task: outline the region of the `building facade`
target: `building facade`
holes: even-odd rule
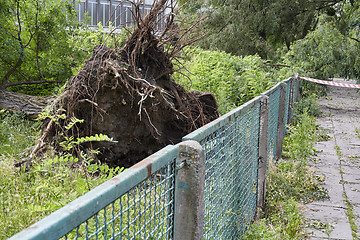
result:
[[[101,23],[104,28],[108,28],[110,25],[117,28],[130,27],[134,25],[134,20],[133,15],[134,9],[134,5],[128,1],[108,0],[81,0],[74,3],[75,9],[78,13],[77,17],[78,21],[86,21],[89,27],[98,27],[98,23]],[[146,0],[140,3],[140,11],[141,15],[145,16],[149,12],[152,7],[154,0]],[[157,28],[159,29],[163,28],[165,21],[165,17],[164,17],[166,10],[158,16],[158,21]]]

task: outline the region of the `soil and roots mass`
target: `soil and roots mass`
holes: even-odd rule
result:
[[[111,49],[103,45],[95,47],[92,56],[76,76],[69,80],[68,85],[56,103],[53,112],[64,109],[68,119],[72,117],[83,119],[85,123],[77,124],[68,131],[56,124],[47,127],[45,140],[55,145],[62,141],[65,136],[81,137],[90,136],[101,133],[113,138],[116,142],[92,142],[81,146],[82,150],[87,149],[97,149],[101,152],[96,156],[101,162],[114,166],[121,166],[128,167],[167,145],[180,142],[183,136],[211,121],[218,117],[216,101],[212,93],[189,92],[170,77],[175,70],[171,60],[184,44],[167,44],[174,35],[172,26],[173,18],[170,14],[164,33],[160,36],[154,34],[157,21],[157,13],[162,10],[166,0],[159,0],[152,9],[149,14],[142,18],[135,12],[136,27],[121,49]],[[62,127],[67,124],[69,120],[62,120]]]

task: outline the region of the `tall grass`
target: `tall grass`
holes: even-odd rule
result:
[[[5,110],[0,110],[0,155],[17,155],[17,159],[21,157],[21,154],[19,155],[22,151],[25,151],[31,147],[39,135],[40,131],[39,126],[40,126],[40,122],[33,120],[27,119],[25,115],[17,113],[11,114]]]
[[[27,227],[77,198],[96,186],[109,179],[122,169],[97,168],[102,170],[98,170],[91,174],[91,170],[82,164],[66,161],[54,163],[55,153],[51,151],[40,159],[34,159],[31,167],[15,167],[14,163],[24,159],[30,152],[40,134],[40,122],[28,119],[23,114],[10,114],[8,111],[0,110],[0,172],[0,239],[5,239]]]

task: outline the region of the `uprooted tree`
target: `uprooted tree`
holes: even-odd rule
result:
[[[98,159],[112,166],[130,166],[163,147],[181,141],[181,137],[218,117],[216,100],[211,93],[189,92],[170,77],[175,70],[172,61],[180,50],[192,40],[182,41],[187,31],[174,26],[174,19],[173,8],[167,19],[165,28],[161,34],[155,34],[155,30],[158,23],[157,15],[166,8],[167,0],[159,0],[145,17],[142,17],[138,4],[134,4],[133,11],[136,27],[121,49],[111,49],[103,45],[95,47],[92,56],[76,76],[72,77],[64,91],[54,103],[51,109],[52,114],[66,114],[66,118],[57,122],[49,119],[44,129],[41,143],[34,149],[33,154],[40,150],[44,139],[45,145],[50,143],[57,147],[59,142],[63,141],[71,136],[75,138],[89,136],[102,133],[112,138],[117,142],[93,142],[80,145],[81,152],[87,149],[99,149]],[[72,128],[65,128],[73,118],[84,120],[81,124],[77,123]],[[174,42],[175,36],[178,41]]]

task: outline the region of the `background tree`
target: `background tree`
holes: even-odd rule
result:
[[[356,38],[358,36],[353,32],[357,29],[353,29],[346,35],[342,34],[340,30],[336,26],[336,22],[330,22],[326,16],[322,16],[316,29],[308,34],[305,38],[297,41],[291,45],[291,49],[287,54],[285,58],[288,65],[297,66],[301,69],[306,69],[307,75],[322,79],[325,79],[333,77],[342,77],[347,78],[360,79],[360,59],[359,55],[360,51],[359,44]]]
[[[343,0],[314,1],[300,0],[270,0],[266,1],[260,0],[211,0],[207,1],[195,0],[186,5],[186,14],[206,15],[206,19],[203,25],[202,31],[207,31],[210,36],[201,42],[201,47],[219,49],[237,55],[243,55],[258,54],[264,58],[272,57],[276,49],[284,45],[289,49],[291,43],[306,36],[309,31],[313,30],[316,26],[321,13],[325,13],[329,15],[335,15],[340,5],[347,2]]]
[[[38,84],[49,84],[64,82],[72,75],[71,67],[75,60],[73,57],[73,50],[69,40],[72,36],[73,30],[80,28],[80,23],[75,20],[76,13],[73,9],[73,5],[69,1],[57,0],[2,0],[0,4],[0,43],[0,89],[14,88],[19,90],[19,86]]]

